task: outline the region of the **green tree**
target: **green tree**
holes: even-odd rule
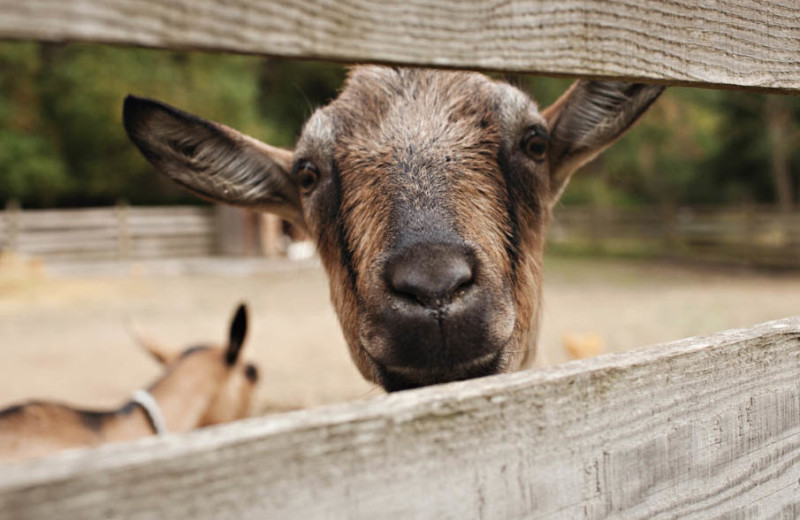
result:
[[[133,203],[153,203],[191,199],[159,176],[153,175],[152,170],[131,145],[124,133],[121,120],[122,101],[127,93],[157,98],[212,119],[255,133],[261,128],[260,121],[253,108],[257,98],[257,57],[221,56],[196,53],[164,52],[101,46],[69,45],[48,52],[41,83],[44,113],[50,125],[58,130],[62,157],[77,190],[70,192],[69,202],[80,204],[107,204],[124,197]]]
[[[92,45],[14,44],[3,43],[0,49],[0,199],[18,198],[26,206],[111,204],[121,198],[140,204],[198,201],[155,174],[125,137],[121,121],[122,101],[127,93],[161,99],[208,118],[223,122],[259,137],[272,137],[269,122],[263,119],[256,108],[259,94],[258,78],[261,59],[254,57],[159,51]]]
[[[111,204],[121,197],[135,204],[198,202],[152,170],[126,138],[121,123],[121,104],[127,93],[156,98],[236,128],[277,146],[292,147],[305,120],[315,108],[334,98],[345,77],[345,67],[333,64],[204,53],[163,51],[93,45],[65,45],[25,43],[0,43],[0,203],[14,197],[27,206]],[[563,199],[564,204],[612,205],[738,203],[745,201],[780,203],[786,208],[800,198],[800,98],[767,96],[740,92],[671,87],[626,137],[577,174]],[[549,106],[568,87],[572,80],[506,74],[502,76],[531,94],[541,107]]]
[[[28,43],[16,43],[0,45],[0,135],[0,199],[14,198],[28,201],[36,205],[50,205],[56,202],[58,197],[70,189],[70,180],[59,153],[56,137],[49,126],[41,118],[41,97],[37,85],[37,78],[41,67],[37,45]]]

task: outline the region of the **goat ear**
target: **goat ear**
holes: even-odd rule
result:
[[[157,101],[128,95],[123,104],[123,123],[128,136],[150,163],[184,188],[205,199],[274,213],[302,226],[303,222],[298,189],[291,180],[292,152],[270,146],[226,126],[203,119]]]
[[[237,309],[231,322],[229,334],[228,344],[226,352],[226,360],[229,365],[234,365],[237,360],[245,339],[247,331],[247,308],[245,304],[240,304]]]
[[[176,357],[173,350],[168,348],[151,338],[143,334],[136,323],[130,322],[128,328],[136,343],[148,353],[161,365],[169,365]]]
[[[542,112],[550,128],[550,149],[551,203],[555,203],[566,186],[572,174],[580,167],[593,159],[617,140],[631,127],[664,90],[664,86],[606,81],[589,81],[581,80],[575,82],[555,103]]]
[[[164,366],[169,365],[172,360],[174,356],[170,356],[169,354],[164,351],[160,350],[149,345],[143,347],[151,356],[154,359],[160,364]]]

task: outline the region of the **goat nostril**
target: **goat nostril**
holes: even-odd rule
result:
[[[458,298],[464,296],[469,289],[474,283],[474,278],[475,277],[471,276],[460,283],[453,292],[453,298]]]
[[[474,276],[471,268],[467,264],[463,264],[467,269],[460,269],[457,273],[458,276],[452,279],[451,286],[450,288],[446,290],[446,295],[451,300],[464,296],[474,282]]]

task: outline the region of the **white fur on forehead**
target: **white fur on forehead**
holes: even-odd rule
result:
[[[525,93],[503,81],[496,81],[478,72],[412,68],[394,68],[382,66],[359,66],[351,69],[345,89],[343,93],[348,93],[349,87],[354,86],[362,95],[365,91],[377,98],[381,98],[387,101],[400,97],[415,97],[420,87],[435,95],[427,100],[435,99],[447,105],[447,95],[467,95],[471,92],[482,91],[490,97],[485,102],[491,102],[499,109],[502,129],[508,133],[513,133],[533,123],[544,124],[544,120],[539,114],[537,104]],[[429,87],[438,83],[442,89]]]
[[[317,110],[306,123],[297,151],[301,154],[314,155],[331,153],[336,145],[337,134],[335,121],[341,122],[335,114],[343,107],[354,117],[351,122],[363,123],[370,136],[385,124],[398,125],[398,113],[408,115],[409,100],[414,99],[412,105],[435,121],[434,112],[441,116],[454,107],[452,101],[460,96],[470,96],[479,93],[474,102],[487,104],[496,111],[505,145],[512,146],[518,135],[532,124],[545,124],[536,104],[523,92],[505,82],[493,80],[482,74],[474,72],[411,68],[403,68],[369,65],[353,67],[340,97],[328,107]],[[440,132],[440,129],[415,128],[418,137],[426,130]],[[393,136],[397,128],[388,127]],[[370,114],[363,114],[363,110],[369,110]]]
[[[329,157],[332,155],[335,144],[336,137],[335,126],[329,113],[326,108],[318,108],[306,122],[302,131],[302,137],[295,152],[295,156],[302,155],[307,155],[316,160],[321,160],[322,156]]]
[[[468,95],[485,87],[491,87],[492,80],[479,72],[417,68],[400,68],[372,65],[367,66],[358,66],[351,69],[341,97],[346,97],[355,91],[357,96],[368,96],[374,100],[391,101],[400,98],[410,98],[430,101],[436,99],[446,102],[448,96]],[[424,94],[417,98],[420,93]]]
[[[407,82],[411,72],[416,73],[418,69],[409,69],[372,65],[366,65],[364,66],[357,66],[350,69],[345,87],[345,91],[348,86],[357,82],[369,85],[370,89],[380,93],[387,97],[391,97],[399,94],[402,90],[402,84]]]
[[[538,111],[538,106],[529,96],[510,84],[497,81],[494,86],[498,97],[498,106],[503,138],[507,141],[513,140],[532,124],[540,124],[545,125],[545,121]],[[512,146],[512,142],[505,142],[506,146]]]

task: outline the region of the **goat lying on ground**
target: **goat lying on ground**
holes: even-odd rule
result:
[[[133,399],[115,411],[87,411],[52,402],[32,402],[0,410],[0,461],[4,461],[35,457],[63,449],[92,446],[107,442],[130,440],[168,431],[181,432],[204,426],[240,419],[246,416],[258,377],[256,366],[242,363],[240,353],[245,339],[247,327],[247,315],[245,306],[240,304],[231,322],[227,347],[200,346],[191,348],[179,353],[170,353],[152,342],[144,340],[142,344],[165,368],[165,373],[146,391],[135,392]]]
[[[330,282],[331,297],[352,356],[363,376],[390,391],[492,374],[528,366],[534,357],[539,325],[544,239],[551,211],[573,172],[621,137],[664,90],[661,86],[578,80],[559,100],[542,112],[522,91],[477,73],[365,66],[353,68],[340,97],[311,115],[293,152],[272,147],[220,124],[210,122],[155,101],[129,96],[124,105],[124,124],[129,137],[156,168],[190,191],[210,200],[276,213],[304,229],[315,241]]]

